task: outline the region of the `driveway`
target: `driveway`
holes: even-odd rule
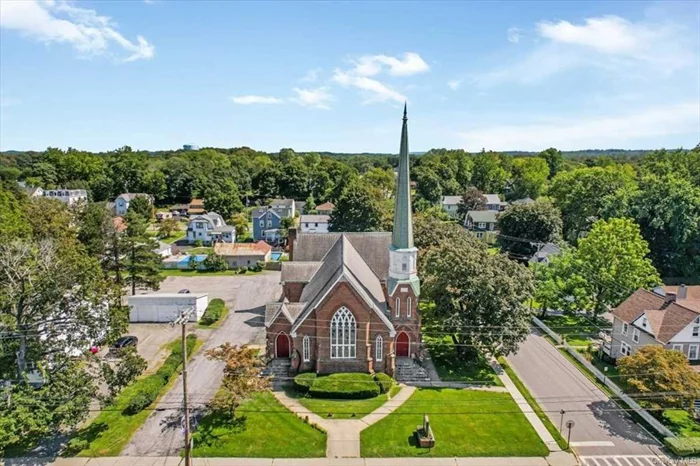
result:
[[[201,351],[188,362],[188,392],[191,408],[197,417],[218,389],[222,378],[222,364],[205,358],[204,351],[227,342],[234,344],[264,344],[264,311],[266,303],[277,300],[281,297],[280,273],[269,271],[262,274],[247,276],[175,277],[169,277],[161,284],[161,292],[174,292],[187,287],[192,293],[207,292],[210,298],[222,298],[231,311],[220,328],[212,330]],[[182,381],[180,377],[172,390],[163,397],[156,408],[121,454],[131,456],[164,456],[177,455],[184,446],[184,437],[181,429],[182,417]]]
[[[179,329],[174,328],[167,324],[157,323],[130,323],[126,335],[132,335],[138,337],[137,351],[148,363],[146,374],[153,372],[168,355],[166,344],[180,338],[180,333]],[[108,361],[118,359],[118,353],[116,353],[109,348],[105,348],[99,353]]]
[[[603,392],[584,375],[551,344],[534,331],[520,347],[517,353],[506,358],[556,427],[560,427],[561,418],[560,410],[565,410],[564,421],[572,420],[576,423],[571,432],[571,444],[580,456],[609,456],[617,455],[656,456],[660,451],[660,446],[655,439],[627,415]],[[562,435],[566,438],[566,426]]]

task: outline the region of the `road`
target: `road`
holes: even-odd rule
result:
[[[534,332],[520,347],[517,353],[506,358],[551,420],[559,428],[561,421],[560,409],[565,409],[564,422],[570,419],[576,423],[571,432],[571,442],[579,456],[654,456],[660,453],[660,447],[657,441],[619,408],[612,400],[584,375],[550,343]],[[566,427],[564,427],[564,437],[566,438]]]
[[[189,398],[196,415],[218,390],[222,376],[222,364],[206,359],[203,354],[206,350],[228,342],[235,344],[264,344],[264,309],[266,303],[277,300],[281,296],[280,273],[269,271],[259,275],[243,276],[180,277],[168,277],[161,286],[162,292],[174,292],[186,287],[194,293],[207,292],[210,299],[217,297],[223,299],[231,310],[221,327],[212,331],[202,348],[188,363],[188,388]],[[180,377],[172,390],[163,397],[156,408],[123,451],[121,455],[134,456],[164,456],[177,455],[184,446],[184,439],[181,429],[182,413],[181,409],[182,393],[182,381]]]

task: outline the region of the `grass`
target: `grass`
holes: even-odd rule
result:
[[[270,458],[308,458],[325,456],[326,442],[325,434],[303,421],[280,404],[271,393],[265,392],[256,395],[237,410],[237,416],[233,419],[224,414],[211,413],[202,418],[193,437],[194,442],[193,457],[247,457]]]
[[[548,456],[548,450],[508,393],[471,390],[445,389],[418,389],[404,404],[391,414],[361,433],[361,457],[467,457]],[[422,424],[424,414],[428,414],[437,444],[434,449],[421,449],[416,445],[413,434],[417,426]]]
[[[673,432],[680,437],[700,437],[700,424],[694,420],[692,416],[685,410],[677,409],[668,409],[663,412],[662,418],[659,420]]]
[[[449,337],[441,339],[425,337],[427,347],[434,365],[439,376],[442,381],[455,381],[494,386],[502,386],[500,380],[484,357],[480,356],[476,359],[466,359],[462,357],[456,352],[455,347]]]
[[[76,438],[86,439],[88,446],[74,456],[88,457],[118,456],[147,418],[158,403],[161,397],[169,391],[176,383],[178,379],[175,375],[163,389],[158,399],[150,406],[137,414],[131,415],[125,414],[124,410],[130,399],[134,396],[149,377],[159,377],[154,374],[139,379],[131,385],[123,389],[121,393],[115,398],[114,403],[102,411],[89,425],[77,432]],[[188,355],[188,359],[199,350],[204,341],[197,340],[193,351]],[[171,352],[182,344],[179,339],[168,344]]]
[[[307,397],[301,397],[297,399],[304,407],[316,414],[324,418],[341,419],[359,419],[372,412],[388,401],[388,394],[382,394],[373,398],[358,400],[346,400],[322,399]]]
[[[236,276],[243,275],[241,276],[258,274],[264,272],[264,270],[260,272],[253,272],[249,271],[245,274],[241,274],[234,270],[217,271],[197,270],[164,269],[161,269],[159,273],[162,277],[177,276],[203,276],[201,277],[210,276]]]
[[[212,329],[219,328],[224,321],[229,311],[229,309],[225,306],[225,302],[219,298],[215,298],[210,301],[205,312],[197,326],[199,328]],[[205,323],[210,316],[215,316],[219,316],[212,323]]]
[[[608,321],[591,317],[564,315],[559,316],[549,316],[543,321],[547,326],[555,332],[566,338],[567,343],[571,346],[587,346],[597,339],[597,335],[603,330],[608,329],[612,326]]]
[[[177,234],[169,236],[164,238],[160,238],[159,241],[160,241],[167,244],[172,244],[186,237],[186,235],[180,233],[182,233],[183,232],[178,232],[181,234]]]
[[[535,399],[503,357],[498,358],[499,363],[503,368],[506,373],[511,379],[518,390],[523,396],[549,432],[556,441],[559,447],[563,450],[568,450],[567,442],[539,405]]]
[[[194,247],[192,248],[187,250],[186,252],[191,255],[207,255],[212,252],[213,252],[213,247]]]
[[[389,398],[391,399],[395,397],[401,390],[401,386],[397,385],[393,385],[389,392]]]

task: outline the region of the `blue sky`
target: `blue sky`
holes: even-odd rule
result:
[[[157,0],[70,2],[66,1],[0,0],[0,149],[42,149],[51,146],[107,151],[127,144],[138,149],[174,149],[186,143],[222,147],[247,146],[272,152],[288,146],[298,150],[397,152],[402,102],[408,100],[412,151],[439,147],[504,150],[540,150],[553,145],[561,149],[691,147],[700,142],[700,4],[696,2],[552,2],[260,2]]]

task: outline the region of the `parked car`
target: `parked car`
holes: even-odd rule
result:
[[[186,294],[190,294],[190,290],[188,289],[182,289],[177,293]]]
[[[114,343],[112,347],[113,349],[118,350],[129,347],[135,347],[138,343],[138,338],[135,336],[123,336]]]

